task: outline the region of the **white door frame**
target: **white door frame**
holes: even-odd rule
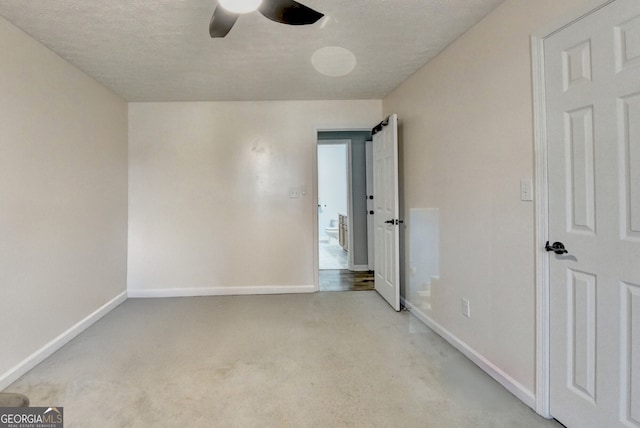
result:
[[[313,196],[312,194],[313,204],[312,215],[314,227],[313,238],[313,262],[314,288],[316,292],[319,291],[319,246],[318,223],[319,220],[317,207],[318,203],[318,190],[317,147],[319,139],[317,134],[320,132],[339,132],[358,131],[367,132],[371,131],[371,127],[360,127],[356,126],[347,128],[329,128],[317,126],[315,129],[315,148],[312,152],[312,162],[311,166],[312,170],[312,180],[313,178],[312,188]]]
[[[550,294],[550,284],[549,255],[544,248],[548,239],[549,217],[548,168],[547,162],[548,144],[546,132],[546,113],[544,45],[545,39],[553,35],[564,28],[601,9],[616,0],[589,0],[577,10],[561,18],[547,28],[534,33],[531,37],[534,121],[535,170],[536,177],[535,196],[535,252],[536,292],[536,384],[535,388],[536,402],[536,412],[542,416],[549,418],[553,417],[550,412]]]

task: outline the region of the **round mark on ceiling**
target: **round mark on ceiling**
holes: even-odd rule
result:
[[[353,71],[357,62],[355,55],[347,49],[336,46],[329,46],[317,50],[312,56],[311,61],[315,69],[321,74],[332,77],[338,77],[347,75]]]

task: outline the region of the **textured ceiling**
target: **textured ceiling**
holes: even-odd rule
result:
[[[241,16],[227,38],[211,39],[208,34],[208,24],[216,4],[215,0],[0,0],[0,15],[129,101],[313,100],[322,99],[381,99],[449,44],[500,4],[504,0],[301,0],[304,4],[325,14],[325,18],[311,26],[290,26],[272,22],[256,12]],[[351,50],[357,58],[357,65],[351,74],[341,77],[329,77],[316,72],[310,58],[316,50],[327,46],[339,46]]]

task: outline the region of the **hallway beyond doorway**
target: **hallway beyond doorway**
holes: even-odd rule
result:
[[[367,291],[374,290],[374,276],[373,272],[354,272],[346,270],[320,270],[319,275],[319,291]]]
[[[348,252],[343,249],[335,240],[330,240],[327,242],[319,242],[319,262],[320,270],[325,270],[348,269]]]

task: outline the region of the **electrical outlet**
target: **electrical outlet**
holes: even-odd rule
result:
[[[300,198],[300,188],[298,187],[290,187],[289,190],[289,198]]]
[[[462,314],[467,317],[469,318],[471,317],[470,304],[469,300],[465,298],[463,298],[462,301]]]

